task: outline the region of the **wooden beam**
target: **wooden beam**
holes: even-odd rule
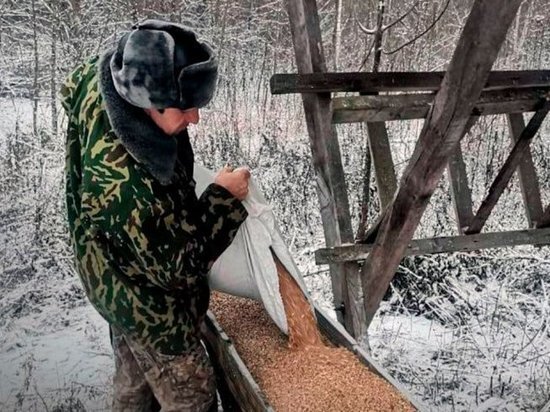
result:
[[[270,80],[271,94],[306,93],[355,92],[419,91],[437,91],[439,88],[446,72],[391,72],[375,73],[356,72],[352,73],[321,73],[299,74],[274,74]],[[484,86],[484,90],[495,90],[513,87],[547,87],[550,83],[550,70],[543,70],[539,71],[497,71],[491,72]]]
[[[465,233],[470,234],[479,233],[485,224],[489,216],[508,184],[521,161],[523,155],[528,149],[531,141],[539,129],[550,109],[550,100],[543,100],[540,107],[532,117],[528,124],[523,130],[517,140],[510,154],[503,165],[491,186],[488,194],[482,203]]]
[[[435,94],[405,94],[374,96],[358,96],[333,98],[333,123],[372,122],[426,118],[434,101]],[[550,85],[546,88],[508,89],[483,92],[473,108],[471,114],[477,116],[507,113],[520,113],[534,111],[538,102],[550,89]]]
[[[405,250],[405,256],[442,253],[463,252],[469,252],[484,249],[523,245],[550,245],[550,228],[544,229],[534,229],[515,231],[477,234],[473,235],[449,237],[442,237],[426,239],[418,239],[410,241]],[[324,264],[344,262],[365,260],[373,248],[375,244],[356,244],[330,248],[319,249],[315,253],[315,259],[317,264]]]
[[[522,0],[475,0],[472,9],[458,42],[457,46],[423,128],[410,161],[403,175],[398,191],[384,216],[373,248],[361,270],[361,276],[367,325],[371,322],[420,221],[422,216],[452,154],[463,136],[474,107],[488,79],[492,65],[506,36],[507,31],[517,12]]]
[[[543,228],[550,227],[550,205],[548,205],[540,220],[540,221],[537,226],[539,228]]]
[[[380,209],[383,210],[391,201],[397,188],[397,181],[395,173],[395,169],[392,157],[387,130],[384,122],[367,122],[367,128],[371,158],[374,168],[378,193],[380,204]]]
[[[471,192],[468,186],[464,161],[463,161],[461,151],[450,160],[449,164],[453,169],[451,172],[451,189],[457,193],[453,193],[453,201],[459,201],[458,205],[455,202],[455,210],[457,214],[457,223],[459,226],[459,232],[461,235],[466,228],[466,224],[473,216],[472,209]],[[391,202],[383,203],[381,199],[381,208],[382,212],[380,214],[369,228],[361,237],[356,236],[356,243],[365,244],[372,243],[376,238],[384,215]],[[464,134],[467,134],[471,127],[476,123],[479,118],[478,116],[471,116],[466,126]],[[390,189],[384,188],[386,195],[386,199],[391,199],[397,188],[396,186],[389,196]],[[395,179],[395,171],[393,161],[390,154],[391,168]],[[385,127],[383,128],[386,133],[386,140],[382,139],[382,142],[387,141],[387,132]],[[382,147],[386,144],[389,148],[389,143],[383,143]],[[458,213],[461,213],[461,218],[458,217]],[[460,222],[465,223],[460,227]],[[468,215],[468,203],[470,206]],[[458,206],[460,210],[456,210]]]
[[[447,166],[448,170],[451,191],[457,226],[459,234],[464,234],[464,230],[466,230],[473,216],[472,207],[472,199],[470,187],[469,187],[467,178],[466,169],[460,144],[458,144],[454,153],[451,157]]]
[[[539,184],[530,149],[528,148],[523,155],[518,167],[518,174],[526,215],[529,227],[534,228],[541,219],[543,211]],[[521,134],[526,125],[522,113],[508,114],[507,118],[513,144],[521,138]]]
[[[321,216],[327,246],[334,246],[353,241],[353,237],[347,192],[339,145],[334,127],[331,123],[331,100],[329,94],[304,94],[302,96],[314,167],[316,174],[317,191],[321,207]],[[299,73],[326,72],[326,67],[323,52],[317,9],[315,0],[287,0],[286,5],[289,16],[297,66]],[[349,332],[356,337],[366,333],[363,307],[361,303],[359,269],[355,263],[330,266],[335,308],[340,320],[344,322]]]
[[[473,217],[472,207],[473,206],[471,192],[468,182],[465,164],[460,143],[456,147],[455,153],[451,157],[447,166],[448,173],[453,204],[454,208],[458,233],[462,235]],[[479,119],[479,116],[471,116],[465,128],[464,135],[468,134],[471,129]]]

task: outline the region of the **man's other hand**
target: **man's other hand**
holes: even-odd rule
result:
[[[214,182],[228,190],[231,194],[240,200],[244,200],[248,194],[249,188],[250,170],[244,166],[233,170],[230,166],[226,166],[218,172],[215,178]]]

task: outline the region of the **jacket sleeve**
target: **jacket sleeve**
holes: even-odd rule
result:
[[[112,249],[113,257],[119,256],[122,260],[120,267],[130,276],[146,276],[148,282],[167,290],[180,289],[191,289],[197,282],[197,278],[206,276],[215,261],[232,242],[241,224],[247,218],[247,213],[241,202],[224,188],[216,184],[211,184],[198,200],[193,194],[183,209],[175,213],[173,205],[153,201],[147,205],[139,205],[125,213],[125,205],[121,205],[115,216],[102,216],[96,223],[100,233]],[[118,219],[122,225],[115,224]]]

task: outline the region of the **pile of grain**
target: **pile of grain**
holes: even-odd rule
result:
[[[413,411],[412,406],[405,400],[386,382],[372,373],[351,353],[344,349],[325,346],[310,346],[303,350],[289,350],[287,337],[279,331],[260,303],[250,300],[217,293],[212,296],[211,308],[222,327],[233,341],[241,357],[275,409],[282,412],[291,411],[343,412],[354,411]]]

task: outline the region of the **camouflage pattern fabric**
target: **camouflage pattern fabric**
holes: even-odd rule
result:
[[[115,356],[114,394],[112,408],[113,412],[150,412],[157,407],[156,400],[160,405],[162,412],[198,412],[217,411],[216,386],[214,371],[204,348],[202,344],[181,355],[165,355],[150,350],[146,350],[125,337],[116,329],[112,327],[112,344]]]
[[[229,245],[247,214],[240,201],[219,185],[211,184],[198,199],[194,191],[195,183],[192,177],[192,152],[187,132],[178,135],[178,157],[172,182],[163,186],[139,163],[128,152],[110,125],[98,84],[97,57],[81,65],[69,75],[61,91],[61,102],[68,116],[66,176],[67,211],[72,244],[76,255],[76,266],[89,300],[104,318],[131,339],[146,348],[168,355],[177,355],[198,347],[200,325],[208,308],[209,290],[206,276],[214,261]]]

